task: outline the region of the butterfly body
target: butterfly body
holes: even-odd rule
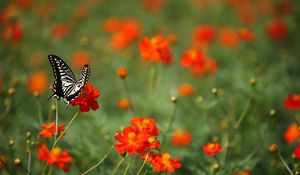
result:
[[[53,97],[59,99],[63,98],[67,104],[68,104],[78,96],[81,92],[83,87],[87,84],[90,72],[90,68],[88,65],[84,65],[84,66],[81,72],[81,79],[77,80],[74,74],[67,64],[59,57],[55,55],[49,55],[48,58],[50,62],[53,72],[55,79],[52,86],[53,93],[51,97],[49,99]]]

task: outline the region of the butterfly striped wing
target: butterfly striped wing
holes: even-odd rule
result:
[[[81,75],[82,73],[82,75],[81,79],[77,81],[74,74],[67,64],[60,58],[57,56],[53,55],[49,55],[48,58],[51,64],[55,78],[54,82],[53,83],[53,95],[49,98],[54,97],[58,99],[62,98],[66,99],[65,100],[68,104],[79,95],[82,90],[82,88],[86,85],[89,75],[90,70],[89,66],[86,65],[83,69]]]
[[[65,98],[67,101],[71,101],[77,97],[81,92],[83,87],[87,84],[89,77],[90,71],[90,67],[87,65],[85,65],[82,70],[81,73],[81,77],[76,83],[74,87],[75,88],[73,88],[69,91],[65,97]]]

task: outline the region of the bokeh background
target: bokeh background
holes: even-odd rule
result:
[[[49,54],[54,54],[64,59],[79,78],[82,66],[87,63],[91,68],[90,83],[102,92],[98,102],[100,106],[98,110],[80,114],[59,146],[70,152],[74,159],[69,174],[79,174],[99,161],[114,141],[113,133],[129,124],[129,120],[134,116],[150,117],[155,119],[162,133],[167,130],[174,108],[170,96],[177,96],[175,119],[168,137],[169,144],[174,132],[181,130],[191,134],[191,140],[185,145],[168,145],[167,149],[172,155],[181,159],[182,168],[176,170],[175,174],[230,174],[247,172],[253,174],[288,174],[277,155],[268,151],[269,145],[276,143],[282,156],[294,171],[298,171],[299,160],[292,156],[297,143],[287,144],[283,136],[288,125],[300,119],[299,112],[285,109],[283,103],[288,94],[300,93],[300,67],[299,2],[290,0],[102,0],[47,1],[43,0],[0,0],[0,29],[1,35],[0,54],[0,156],[5,157],[6,165],[17,175],[25,172],[14,165],[13,160],[18,156],[26,165],[27,155],[26,149],[27,131],[37,138],[42,123],[54,121],[55,117],[52,108],[56,101],[47,99],[52,93],[50,86],[53,80],[52,70],[47,58]],[[171,63],[155,62],[142,58],[138,44],[145,37],[151,38],[159,34],[170,43]],[[182,56],[190,49],[198,49],[207,60],[214,60],[202,71],[198,72],[182,66]],[[214,159],[203,155],[202,146],[209,142],[220,142],[223,149],[218,158],[225,170],[219,171],[213,170]],[[121,157],[115,149],[104,162],[92,174],[109,174]],[[65,108],[65,103],[59,101],[59,120],[67,123],[78,109],[74,107]],[[33,163],[32,174],[39,174],[44,164],[36,159],[36,153],[33,149]],[[126,81],[128,88],[124,86],[123,80],[115,73],[119,67],[124,67],[129,71]],[[142,162],[136,158],[137,164],[130,170],[135,173]],[[126,103],[119,101],[124,98],[130,100],[131,106]],[[0,174],[8,174],[2,164]],[[65,174],[62,170],[56,169],[54,174]],[[241,115],[244,115],[243,120],[235,127]],[[14,147],[7,145],[10,140],[14,141]],[[149,171],[148,174],[160,174]]]

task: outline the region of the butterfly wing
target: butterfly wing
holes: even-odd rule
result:
[[[82,70],[81,73],[81,77],[76,83],[73,89],[69,89],[71,90],[66,94],[65,99],[70,102],[71,101],[77,97],[82,91],[82,88],[87,84],[89,77],[90,71],[90,67],[87,65],[85,65]]]
[[[67,94],[73,90],[76,83],[77,82],[74,74],[67,64],[59,57],[55,55],[49,55],[48,58],[52,67],[55,79],[53,83],[53,95],[49,98],[54,97],[58,99],[63,98],[67,97],[66,96],[66,94]]]

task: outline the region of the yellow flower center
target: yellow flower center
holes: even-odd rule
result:
[[[300,101],[300,95],[293,95],[292,98],[294,101]]]

